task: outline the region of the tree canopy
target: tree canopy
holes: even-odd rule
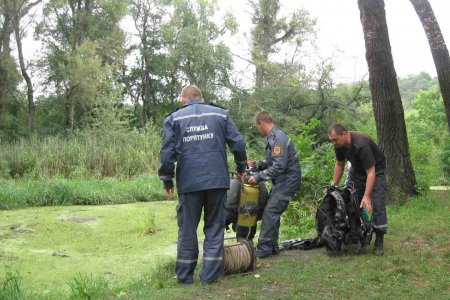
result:
[[[327,127],[336,122],[346,124],[349,129],[367,132],[385,146],[392,135],[383,136],[380,130],[379,115],[374,114],[373,98],[381,104],[388,98],[378,97],[376,93],[390,91],[397,86],[395,106],[387,105],[386,112],[395,111],[401,125],[405,109],[407,126],[430,127],[441,120],[437,105],[427,107],[433,111],[428,112],[418,99],[434,90],[438,79],[424,73],[397,79],[394,71],[389,74],[390,84],[380,81],[375,85],[375,73],[371,72],[369,80],[365,78],[350,83],[337,83],[332,80],[336,68],[332,58],[321,58],[314,50],[317,31],[316,20],[304,9],[291,11],[283,8],[283,1],[252,0],[247,3],[251,28],[242,28],[238,19],[228,12],[218,11],[217,0],[59,0],[29,1],[3,1],[0,5],[0,140],[6,142],[40,136],[66,135],[71,132],[94,129],[98,130],[120,132],[159,130],[164,116],[180,105],[179,94],[184,85],[197,84],[202,90],[206,101],[226,107],[251,146],[259,143],[258,134],[254,127],[253,118],[257,111],[268,110],[274,115],[277,125],[292,135],[315,134],[309,146],[314,149],[327,142]],[[33,31],[35,39],[42,44],[42,52],[28,61],[21,52]],[[234,33],[247,31],[248,54],[237,53],[229,45]],[[418,111],[429,116],[426,123],[409,125],[407,121],[417,118]],[[243,62],[249,65],[244,74],[247,80],[237,80],[239,65]],[[387,53],[388,46],[380,43],[375,53]],[[382,66],[381,60],[367,62],[376,68]],[[383,3],[382,0],[360,1],[360,3]],[[406,134],[401,148],[408,148]]]

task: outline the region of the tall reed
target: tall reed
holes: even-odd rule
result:
[[[161,143],[160,133],[152,129],[145,133],[133,132],[111,132],[91,131],[75,132],[67,136],[35,137],[24,139],[14,143],[0,143],[0,176],[6,179],[17,178],[39,179],[56,177],[65,178],[86,178],[119,177],[127,178],[142,174],[154,173],[159,163],[159,151]]]

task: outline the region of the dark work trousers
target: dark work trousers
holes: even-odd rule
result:
[[[374,230],[379,232],[386,233],[387,231],[387,219],[385,199],[388,190],[388,186],[386,181],[384,169],[376,172],[376,177],[373,189],[372,190],[371,197],[373,213],[372,218],[372,226]],[[356,190],[356,195],[358,199],[359,203],[361,203],[365,190],[367,176],[359,176],[355,172],[351,172],[349,180],[354,183],[354,187]]]
[[[180,193],[177,208],[177,216],[179,229],[178,236],[176,271],[178,280],[183,283],[192,283],[194,270],[197,264],[199,251],[198,246],[197,229],[202,213],[202,209],[204,209],[204,227],[203,229],[205,236],[203,247],[203,266],[200,275],[200,279],[205,283],[211,283],[217,279],[222,269],[225,221],[227,216],[226,201],[226,189],[213,189],[186,193]]]
[[[277,193],[271,194],[268,201],[263,213],[261,226],[261,230],[256,251],[260,254],[266,255],[270,255],[275,252],[279,251],[278,246],[278,242],[280,223],[280,219],[283,212],[287,209],[289,202],[293,197],[278,192]]]

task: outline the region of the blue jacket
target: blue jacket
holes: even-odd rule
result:
[[[226,151],[226,144],[234,155],[238,173],[244,172],[247,158],[245,148],[245,141],[225,109],[197,100],[190,100],[187,104],[176,110],[166,117],[163,127],[163,144],[160,153],[161,165],[158,171],[159,178],[164,181],[165,187],[173,187],[172,180],[176,174],[177,189],[179,193],[184,193],[210,189],[229,189],[230,184]],[[175,173],[175,162],[177,163]]]
[[[272,189],[272,193],[279,192],[291,196],[300,190],[301,178],[301,172],[297,152],[290,138],[282,131],[273,126],[270,134],[267,136],[266,145],[266,161],[259,161],[256,166],[258,170],[264,170],[261,172],[254,175],[257,182],[264,180],[271,180],[273,184]]]

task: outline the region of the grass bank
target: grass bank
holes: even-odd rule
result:
[[[20,276],[10,267],[11,272],[8,278],[3,279],[3,288],[0,293],[0,298],[10,297],[37,299],[337,299],[367,298],[372,299],[450,299],[450,242],[447,237],[450,227],[450,197],[448,192],[441,192],[433,195],[415,198],[402,206],[389,206],[388,211],[390,228],[386,240],[386,254],[382,257],[374,257],[369,249],[359,256],[337,257],[326,255],[324,248],[311,251],[287,251],[276,257],[261,261],[258,271],[247,275],[222,277],[217,283],[207,286],[201,285],[196,274],[196,282],[190,286],[179,286],[174,278],[173,252],[166,256],[160,256],[160,260],[148,261],[154,252],[161,254],[172,245],[176,236],[175,214],[173,210],[174,202],[143,203],[115,206],[114,220],[103,217],[97,225],[91,226],[86,224],[73,229],[73,234],[68,236],[74,245],[80,244],[79,250],[73,252],[69,246],[49,247],[58,244],[53,241],[55,232],[45,228],[38,220],[43,216],[35,210],[49,210],[45,215],[62,229],[66,226],[80,226],[57,220],[61,212],[51,211],[59,208],[35,208],[17,211],[2,212],[2,220],[8,215],[10,224],[16,212],[26,215],[30,222],[35,219],[36,225],[41,224],[38,231],[32,224],[25,227],[35,232],[13,233],[20,235],[12,239],[2,239],[2,243],[14,243],[8,247],[20,249],[27,245],[44,251],[24,251],[12,258],[8,257],[7,261],[15,262]],[[123,221],[130,220],[136,215],[126,208],[141,205],[157,213],[156,223],[164,228],[152,236],[142,236]],[[45,274],[56,272],[60,264],[69,262],[77,257],[82,257],[94,272],[70,262],[56,277],[65,277],[61,293],[49,286],[45,289],[35,289],[37,283],[29,282],[28,272],[41,272],[45,269]],[[103,207],[74,207],[65,209],[88,209],[80,212],[66,212],[89,215],[106,216],[106,211],[100,212]],[[56,250],[65,250],[69,257],[54,256],[49,253]],[[39,267],[34,266],[37,256],[46,256]],[[37,234],[38,238],[32,243],[29,239]],[[62,241],[68,239],[60,237],[61,245],[66,245]],[[133,237],[124,239],[124,233]],[[128,270],[119,276],[120,270]],[[157,242],[157,237],[166,242]],[[27,264],[32,270],[24,269]]]
[[[149,175],[126,179],[114,178],[92,179],[61,179],[55,178],[51,179],[29,180],[22,179],[10,180],[0,180],[0,209],[13,209],[34,206],[78,205],[92,205],[117,204],[141,201],[145,202],[163,200],[164,198],[162,185],[157,175]]]

